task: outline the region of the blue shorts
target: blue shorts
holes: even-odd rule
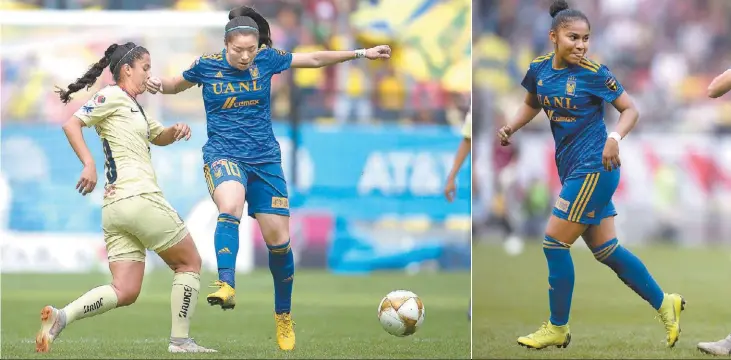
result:
[[[272,214],[290,216],[287,187],[281,163],[247,164],[225,159],[218,159],[204,164],[204,173],[209,192],[211,196],[218,185],[226,181],[236,181],[242,184],[246,191],[245,200],[248,204],[248,215],[253,218],[256,213]]]
[[[552,211],[553,215],[565,220],[577,223],[592,225],[599,225],[602,219],[609,217],[616,216],[617,212],[611,200],[614,193],[618,187],[620,176],[620,172],[618,168],[610,172],[605,171],[597,172],[565,180],[560,194]]]

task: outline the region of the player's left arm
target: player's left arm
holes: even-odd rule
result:
[[[619,156],[619,142],[630,133],[637,123],[639,119],[639,112],[631,98],[620,83],[606,66],[601,65],[596,73],[592,74],[589,80],[589,88],[591,93],[606,102],[611,103],[620,114],[619,120],[614,130],[609,135],[602,154],[602,161],[605,169],[609,171],[622,165]]]
[[[731,90],[731,69],[728,69],[723,73],[714,78],[710,85],[708,86],[707,93],[710,98],[717,98],[724,95]]]
[[[159,146],[166,146],[182,139],[189,140],[191,136],[191,131],[188,125],[183,123],[178,123],[166,128],[159,122],[155,120],[151,120],[149,123],[150,135],[149,141],[153,144]]]
[[[373,48],[345,51],[322,51],[302,53],[292,53],[291,68],[318,68],[360,58],[366,58],[370,60],[381,59],[389,59],[391,55],[391,48],[387,45],[379,45]]]

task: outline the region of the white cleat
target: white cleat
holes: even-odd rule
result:
[[[186,339],[177,340],[171,340],[168,349],[169,353],[213,353],[217,352],[217,350],[206,348],[199,345],[191,338]]]
[[[702,352],[709,354],[723,356],[727,355],[731,355],[731,334],[724,339],[714,342],[702,342],[697,345],[698,349]]]
[[[57,338],[61,331],[65,328],[66,322],[66,317],[64,312],[51,306],[45,306],[41,312],[41,328],[36,336],[36,352],[49,352],[51,343]]]

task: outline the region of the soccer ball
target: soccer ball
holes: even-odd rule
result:
[[[425,313],[425,309],[421,299],[415,293],[405,290],[398,290],[390,292],[381,301],[378,308],[378,317],[382,326],[389,334],[400,337],[404,337],[414,334],[424,321]]]

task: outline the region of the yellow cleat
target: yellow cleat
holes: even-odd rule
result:
[[[295,323],[292,321],[291,314],[287,313],[277,314],[275,312],[276,328],[276,332],[277,342],[280,348],[280,349],[289,351],[294,349],[295,345],[295,336],[294,327]]]
[[[674,347],[679,338],[681,330],[680,325],[680,314],[685,308],[686,303],[682,296],[678,294],[665,294],[662,304],[659,310],[658,309],[659,316],[665,327],[667,336],[666,340],[667,342],[667,346],[671,348]]]
[[[228,284],[220,280],[216,280],[211,287],[214,288],[218,288],[218,290],[213,293],[209,294],[207,297],[208,302],[211,306],[220,305],[223,310],[227,310],[235,308],[235,289]]]
[[[543,324],[538,331],[526,336],[519,337],[517,341],[519,345],[535,349],[542,349],[551,346],[555,346],[559,348],[566,348],[569,344],[571,340],[570,330],[568,325],[560,326],[555,326],[549,322]]]

